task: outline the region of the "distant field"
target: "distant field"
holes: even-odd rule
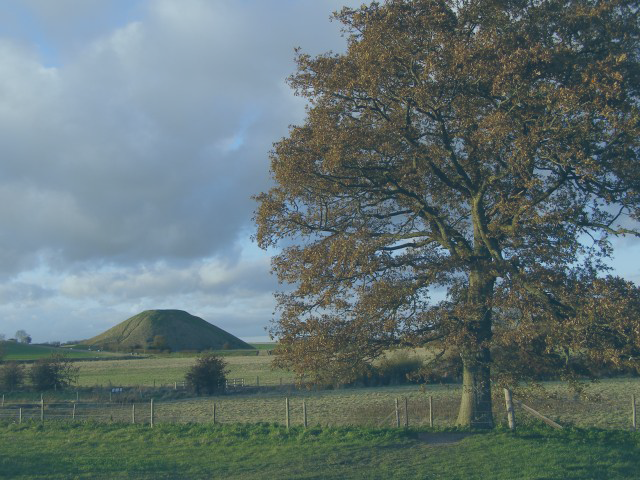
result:
[[[62,354],[69,358],[102,358],[123,355],[106,352],[102,352],[54,347],[42,345],[30,345],[13,342],[0,342],[0,347],[4,354],[4,360],[8,361],[27,360],[33,360],[44,357],[48,357],[52,354]]]
[[[410,385],[395,387],[371,388],[358,388],[318,391],[294,390],[289,394],[299,399],[291,407],[300,411],[302,398],[308,400],[310,418],[315,417],[319,423],[335,425],[359,424],[386,425],[393,421],[394,398],[408,397],[413,421],[424,425],[428,418],[427,399],[431,394],[436,410],[436,423],[443,426],[454,424],[460,397],[460,386]],[[536,391],[517,393],[516,398],[560,422],[585,427],[626,428],[630,425],[632,393],[640,400],[640,378],[616,378],[588,384],[584,394],[577,395],[561,382],[545,382],[546,394]],[[182,382],[187,371],[195,362],[195,357],[166,356],[131,360],[105,360],[98,362],[76,362],[80,368],[79,386],[150,386],[171,385]],[[270,394],[219,397],[221,415],[227,415],[230,422],[274,421],[274,412],[281,412],[283,391],[278,390]],[[225,358],[230,370],[228,378],[243,378],[247,385],[256,385],[256,379],[263,386],[292,383],[294,379],[291,372],[271,368],[272,356],[233,356]],[[176,408],[193,412],[193,416],[208,415],[211,398],[197,398],[192,400],[180,401]],[[494,407],[498,419],[504,417],[504,399],[501,389],[494,389]],[[532,417],[521,411],[519,419],[527,421]]]
[[[277,342],[259,342],[255,343],[250,343],[250,345],[257,349],[262,350],[272,350],[277,346]]]
[[[258,380],[261,387],[279,385],[282,379],[285,388],[257,394],[223,396],[217,399],[210,397],[176,400],[172,405],[158,404],[158,413],[170,417],[174,416],[199,421],[209,415],[212,401],[219,403],[221,417],[231,422],[247,422],[274,421],[282,416],[283,395],[292,397],[292,415],[300,419],[302,399],[308,402],[310,420],[325,425],[360,425],[387,426],[394,422],[394,399],[408,397],[411,423],[424,425],[428,420],[428,395],[433,397],[436,425],[445,426],[454,424],[460,398],[460,385],[441,386],[436,385],[371,388],[349,388],[319,391],[298,390],[287,387],[294,379],[291,372],[271,368],[272,356],[268,355],[226,356],[230,379],[244,379],[245,384],[255,386]],[[640,378],[617,378],[604,380],[588,386],[583,395],[574,394],[563,382],[545,382],[546,392],[516,392],[515,397],[562,424],[586,427],[629,428],[631,416],[631,396],[635,394],[640,407]],[[79,369],[78,387],[111,386],[147,387],[180,384],[189,368],[195,363],[196,357],[180,354],[121,360],[79,361],[74,363]],[[504,418],[504,399],[501,389],[494,389],[494,407],[497,419]],[[531,421],[529,414],[518,411],[519,421]],[[158,392],[158,400],[162,400],[162,393]],[[151,390],[145,396],[153,395]]]
[[[140,359],[91,362],[75,362],[80,368],[78,385],[83,386],[106,385],[110,384],[120,386],[148,386],[164,384],[171,384],[182,381],[187,371],[195,362],[195,356],[175,356],[171,355]],[[246,383],[254,384],[258,376],[262,385],[275,384],[282,378],[284,383],[292,381],[293,375],[289,372],[282,370],[272,370],[270,366],[273,357],[265,355],[259,356],[254,355],[250,356],[229,356],[224,358],[229,366],[229,378],[244,378]]]

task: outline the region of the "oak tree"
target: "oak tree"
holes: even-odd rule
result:
[[[435,355],[462,361],[463,390],[458,424],[492,427],[491,382],[513,383],[550,364],[560,372],[577,373],[575,358],[622,368],[637,366],[640,338],[637,316],[640,295],[634,284],[604,274],[613,236],[638,235],[640,188],[639,148],[640,130],[638,2],[625,0],[389,0],[335,13],[347,35],[346,53],[311,56],[297,52],[297,72],[289,79],[292,88],[309,102],[305,121],[275,145],[270,159],[274,188],[257,196],[257,242],[262,248],[280,247],[271,264],[281,281],[294,287],[277,294],[279,314],[271,333],[280,340],[278,362],[310,381],[354,378],[389,347],[431,345]]]

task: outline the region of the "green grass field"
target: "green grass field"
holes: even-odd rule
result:
[[[77,349],[63,348],[41,345],[30,345],[6,341],[0,343],[0,348],[4,356],[5,361],[34,360],[41,358],[50,356],[52,354],[62,354],[69,358],[75,359],[90,358],[106,358],[116,356],[120,356],[121,354],[106,352],[89,351],[85,349]]]
[[[399,400],[401,422],[404,423],[406,398],[410,425],[424,427],[429,425],[429,397],[432,398],[434,425],[438,427],[452,427],[456,422],[462,388],[458,385],[446,386],[433,385],[422,388],[414,385],[404,386],[311,391],[305,390],[275,390],[258,394],[236,395],[224,395],[183,399],[166,402],[158,402],[156,411],[159,421],[178,422],[208,422],[211,417],[212,402],[216,403],[218,421],[228,423],[285,422],[284,398],[289,397],[291,421],[294,425],[302,424],[302,402],[305,402],[309,424],[325,426],[352,426],[389,427],[395,424],[395,399]],[[523,402],[565,426],[592,427],[615,429],[629,429],[631,425],[631,392],[640,398],[640,381],[631,379],[618,379],[600,382],[592,387],[593,398],[574,398],[565,385],[548,384],[548,393],[552,396],[519,396]],[[502,391],[495,389],[493,401],[495,421],[500,424],[506,424],[506,416]],[[535,425],[540,421],[516,406],[517,424],[522,425]]]
[[[250,343],[251,346],[257,349],[262,350],[274,350],[277,344],[276,342],[257,342],[255,343]]]
[[[11,479],[205,479],[259,479],[270,478],[293,479],[491,479],[499,480],[528,479],[634,479],[640,469],[640,434],[619,431],[526,429],[514,434],[503,431],[472,434],[455,443],[448,443],[452,437],[444,433],[420,434],[415,430],[350,428],[293,428],[289,430],[267,424],[222,426],[200,425],[158,425],[154,429],[141,425],[101,424],[0,424],[0,478]]]
[[[139,359],[93,362],[78,362],[74,364],[80,367],[78,386],[110,385],[125,386],[149,386],[153,385],[170,384],[182,381],[187,371],[195,362],[195,355],[187,356],[180,356],[168,355]],[[247,383],[255,384],[257,376],[262,385],[279,383],[281,377],[285,383],[292,381],[293,377],[291,373],[284,370],[273,370],[270,366],[273,357],[266,355],[234,356],[224,357],[229,367],[229,378],[244,378]]]
[[[227,424],[268,422],[285,423],[285,397],[289,399],[291,424],[302,425],[302,405],[305,401],[309,425],[389,427],[395,425],[395,400],[399,400],[400,422],[405,423],[405,399],[409,414],[409,425],[413,427],[429,427],[429,396],[432,400],[434,425],[441,428],[454,426],[460,402],[461,389],[459,385],[446,386],[430,385],[422,387],[409,385],[372,388],[351,388],[332,390],[299,390],[289,386],[222,395],[194,397],[192,393],[178,389],[130,388],[121,393],[112,395],[107,388],[95,389],[91,388],[44,393],[47,417],[70,419],[74,400],[79,399],[78,414],[84,419],[118,420],[127,421],[131,418],[132,401],[136,403],[138,421],[148,422],[149,399],[155,399],[155,420],[160,423],[207,423],[211,421],[213,403],[217,404],[217,421]],[[636,379],[611,379],[595,384],[590,390],[591,398],[575,397],[565,384],[548,384],[546,396],[521,395],[516,398],[566,427],[621,429],[631,429],[631,393],[640,399],[640,381]],[[0,409],[0,418],[17,420],[19,407],[23,405],[25,418],[39,418],[39,392],[5,393],[5,407]],[[506,421],[503,393],[495,388],[493,401],[495,423],[504,425]],[[518,426],[536,425],[541,422],[516,405],[516,417]]]
[[[199,421],[209,415],[212,400],[218,402],[219,413],[230,422],[268,422],[281,421],[283,396],[290,396],[292,400],[292,415],[299,419],[302,399],[307,402],[310,421],[324,425],[353,425],[386,426],[394,424],[394,399],[407,397],[412,425],[426,425],[428,417],[428,395],[433,397],[436,425],[449,426],[454,424],[460,399],[460,386],[415,385],[373,388],[352,388],[318,391],[297,390],[286,386],[294,381],[291,372],[271,369],[271,355],[226,357],[229,367],[229,378],[244,378],[247,385],[255,385],[258,376],[261,387],[278,386],[281,378],[285,388],[244,395],[227,395],[219,397],[184,398],[186,391],[172,397],[173,392],[157,393],[156,400],[161,401],[172,399],[172,404],[158,404],[158,413],[183,421]],[[628,428],[631,421],[631,394],[640,400],[640,378],[615,378],[589,384],[584,395],[575,395],[564,382],[545,382],[546,393],[530,392],[516,394],[516,398],[562,424],[583,427]],[[74,364],[80,368],[78,385],[80,390],[100,385],[106,389],[80,393],[88,401],[104,402],[109,397],[106,388],[112,386],[135,387],[147,387],[141,394],[136,390],[120,397],[125,401],[145,401],[156,395],[150,386],[173,386],[175,381],[180,385],[186,372],[195,363],[195,356],[168,355],[148,358],[124,360],[79,361]],[[499,421],[504,420],[504,403],[502,391],[497,388],[494,393],[494,410]],[[27,401],[40,395],[27,392],[22,395],[13,394],[6,397],[12,401]],[[54,402],[64,392],[44,394]],[[530,421],[529,414],[519,413],[519,421]],[[70,393],[75,398],[75,390]]]
[[[640,398],[640,378],[605,379],[589,386],[583,395],[576,395],[561,382],[546,382],[546,394],[525,391],[516,397],[567,427],[561,431],[547,430],[517,406],[516,411],[518,429],[515,434],[502,430],[469,436],[458,443],[443,445],[435,442],[441,432],[454,424],[460,397],[460,385],[416,385],[312,391],[288,387],[260,390],[253,393],[183,398],[162,390],[132,388],[108,404],[109,394],[96,405],[87,404],[94,385],[129,386],[171,384],[182,379],[196,356],[169,355],[138,359],[76,362],[80,369],[80,389],[75,421],[71,419],[75,391],[45,393],[45,424],[39,424],[39,393],[8,394],[0,413],[0,478],[248,478],[324,478],[568,479],[635,478],[640,464],[640,434],[630,432],[631,394]],[[291,382],[292,376],[288,372],[270,369],[271,356],[227,356],[231,378],[243,378],[252,385],[259,376],[261,385]],[[497,388],[494,394],[495,421],[502,426],[505,422],[502,392]],[[407,404],[410,429],[395,429],[395,400],[399,399],[401,424],[405,422],[404,398]],[[289,398],[291,427],[289,434],[282,426],[285,422],[285,397]],[[155,398],[156,428],[149,428],[150,398]],[[429,428],[429,396],[433,399],[435,430]],[[302,402],[306,405],[309,430],[302,429]],[[17,424],[19,407],[23,407],[24,424]],[[130,424],[134,400],[137,426]],[[601,427],[609,430],[579,430],[574,427]],[[211,425],[214,402],[218,426]],[[434,434],[418,438],[418,431]]]

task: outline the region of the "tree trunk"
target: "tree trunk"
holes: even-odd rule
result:
[[[480,361],[468,357],[463,359],[463,389],[459,413],[457,421],[457,425],[478,428],[493,428],[492,404],[491,391],[489,359],[489,353],[488,349],[482,349],[479,355],[485,357],[484,361]]]
[[[492,326],[491,303],[495,279],[492,275],[483,274],[480,270],[472,270],[469,277],[469,286],[467,301],[470,308],[465,343],[462,347],[463,375],[463,389],[457,425],[478,428],[493,428],[490,369],[491,356],[489,346],[492,334]]]

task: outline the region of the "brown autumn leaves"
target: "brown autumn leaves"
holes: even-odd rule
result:
[[[505,384],[542,375],[582,375],[605,369],[637,368],[640,345],[638,288],[628,282],[607,276],[603,260],[611,254],[610,237],[637,234],[640,192],[639,144],[640,134],[638,2],[622,1],[463,1],[391,0],[337,13],[348,36],[348,52],[314,57],[298,53],[298,70],[290,79],[291,87],[310,102],[305,122],[276,144],[270,160],[275,187],[257,196],[257,241],[261,247],[280,246],[272,266],[280,280],[293,286],[278,295],[279,316],[271,330],[280,340],[278,362],[291,367],[306,381],[350,381],[385,350],[395,346],[427,346],[459,356],[477,391],[490,389],[488,376]]]

